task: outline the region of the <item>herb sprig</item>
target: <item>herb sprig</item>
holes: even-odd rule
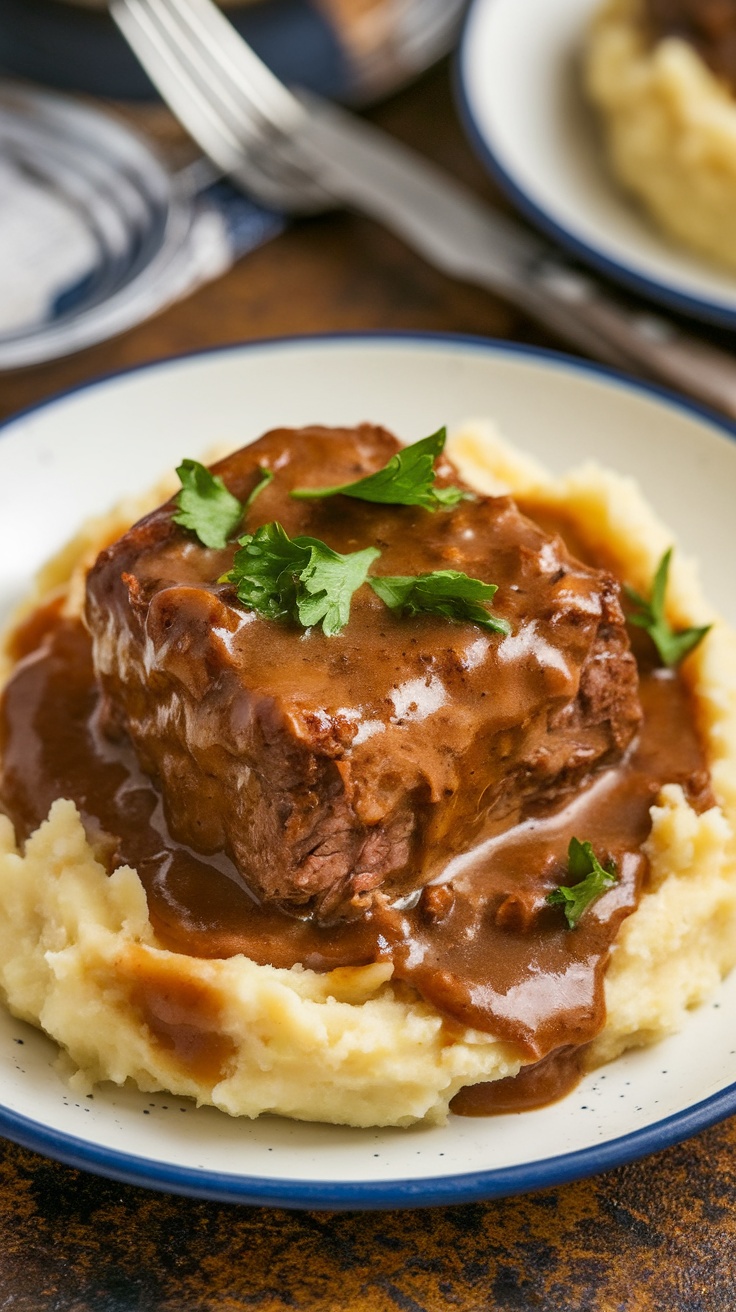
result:
[[[410,506],[420,506],[430,511],[440,508],[450,509],[465,499],[472,499],[472,495],[456,487],[435,487],[434,462],[444,449],[447,433],[444,427],[434,434],[402,449],[393,456],[383,468],[352,483],[320,488],[301,488],[292,490],[291,497],[303,500],[329,498],[337,494],[369,502]]]
[[[500,634],[508,635],[512,628],[507,621],[492,614],[485,606],[492,602],[497,591],[497,585],[489,584],[456,571],[442,570],[415,576],[380,576],[369,579],[370,586],[389,608],[401,614],[410,616],[425,613],[439,615],[454,621],[469,621]]]
[[[317,538],[303,536],[291,538],[279,522],[272,522],[240,538],[231,569],[219,581],[233,584],[238,598],[243,605],[272,620],[291,619],[306,628],[321,626],[325,635],[339,634],[349,619],[352,595],[366,581],[371,564],[381,555],[376,547],[342,555]],[[452,621],[468,621],[502,635],[512,632],[509,623],[488,610],[498,587],[450,569],[414,576],[386,576],[368,580],[378,597],[392,610],[403,615],[434,614]],[[445,428],[396,454],[383,469],[353,484],[327,489],[296,489],[291,495],[302,499],[343,494],[369,501],[422,506],[428,509],[454,505],[469,494],[458,488],[435,488],[434,462],[445,446]],[[177,509],[172,521],[195,534],[203,546],[223,550],[235,535],[249,508],[274,477],[273,472],[259,466],[260,479],[242,504],[216,475],[199,462],[185,458],[177,470],[182,486],[175,499]]]
[[[671,668],[680,663],[704,638],[712,626],[692,627],[676,632],[668,621],[665,611],[667,585],[672,553],[671,547],[665,553],[659,563],[652,585],[651,595],[648,600],[629,586],[625,586],[625,593],[628,599],[637,609],[628,615],[630,623],[647,631],[653,642],[664,665]]]
[[[240,501],[228,490],[220,477],[214,475],[198,461],[186,458],[176,470],[183,487],[174,499],[179,510],[173,517],[173,522],[195,533],[199,540],[204,546],[215,549],[224,549],[243,518],[244,508]]]
[[[568,927],[574,930],[587,907],[617,882],[616,864],[611,860],[604,868],[595,856],[592,845],[589,841],[581,842],[573,836],[568,847],[568,874],[578,881],[573,886],[561,885],[547,895],[547,904],[564,906]]]
[[[353,593],[364,583],[371,564],[381,554],[375,547],[344,555],[334,551],[322,541],[309,537],[290,538],[279,523],[272,522],[241,538],[231,571],[220,580],[234,584],[239,601],[245,606],[272,620],[291,619],[306,628],[321,625],[325,636],[335,636],[348,623]]]
[[[261,493],[274,479],[274,472],[259,465],[258,472],[261,476],[259,481],[254,487],[248,496],[243,506],[243,514],[247,513],[256,499]]]
[[[173,522],[194,533],[204,546],[215,549],[224,549],[235,534],[245,515],[257,497],[272,480],[274,476],[270,470],[259,467],[260,480],[243,503],[229,491],[220,477],[212,474],[208,468],[195,460],[186,458],[176,470],[183,487],[174,499],[179,511],[173,516]]]

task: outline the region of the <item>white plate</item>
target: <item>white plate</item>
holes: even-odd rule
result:
[[[475,0],[467,19],[459,59],[459,93],[466,126],[481,158],[525,215],[579,257],[634,290],[694,317],[736,328],[736,275],[677,245],[661,233],[612,178],[607,168],[598,124],[580,89],[580,51],[586,23],[603,0]]]
[[[409,441],[472,416],[492,416],[506,436],[559,471],[589,455],[638,478],[656,509],[677,531],[686,550],[699,554],[709,594],[736,623],[736,582],[732,565],[736,542],[736,449],[733,430],[682,402],[586,365],[536,351],[473,339],[382,335],[295,340],[236,347],[155,365],[90,385],[13,420],[5,427],[0,447],[0,596],[4,608],[24,590],[35,567],[91,513],[97,513],[123,494],[140,491],[167,467],[220,441],[247,442],[271,426],[318,422],[348,426],[366,419],[384,423]],[[105,1085],[89,1099],[73,1096],[54,1070],[56,1048],[39,1033],[0,1012],[0,1130],[11,1138],[76,1166],[152,1187],[228,1200],[330,1208],[358,1208],[461,1201],[545,1186],[612,1166],[679,1140],[736,1110],[736,972],[712,1001],[691,1016],[683,1033],[651,1049],[633,1053],[589,1077],[566,1100],[538,1112],[478,1120],[453,1117],[445,1128],[361,1131],[266,1118],[250,1123],[166,1095],[154,1096]]]

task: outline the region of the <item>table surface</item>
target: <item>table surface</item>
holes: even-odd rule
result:
[[[573,1185],[505,1201],[411,1212],[324,1214],[241,1208],[160,1195],[80,1173],[0,1141],[0,1308],[20,1312],[181,1312],[187,1310],[282,1312],[434,1312],[455,1307],[461,1311],[732,1312],[736,1306],[736,1118],[658,1156]],[[0,378],[0,417],[102,373],[185,351],[252,338],[348,329],[414,329],[477,333],[555,346],[521,315],[481,292],[452,282],[424,265],[393,238],[363,218],[331,213],[297,225],[188,300],[118,339],[59,362]],[[465,144],[452,105],[448,70],[442,67],[374,113],[378,122],[433,156],[491,198],[494,192]],[[147,108],[132,115],[173,151],[182,145],[164,111]]]

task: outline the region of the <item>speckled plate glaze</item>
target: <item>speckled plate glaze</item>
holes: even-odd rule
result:
[[[36,567],[76,529],[80,519],[145,486],[184,455],[197,455],[215,442],[246,443],[271,426],[318,422],[347,426],[368,419],[386,424],[408,441],[473,416],[491,416],[506,436],[559,471],[589,456],[637,477],[657,511],[677,530],[684,549],[699,555],[709,594],[736,624],[736,585],[732,564],[736,541],[736,429],[673,397],[579,362],[529,349],[474,339],[383,335],[288,340],[244,346],[173,360],[97,382],[16,418],[5,426],[0,443],[0,599],[4,611],[21,595]],[[72,1165],[153,1188],[230,1201],[319,1208],[375,1208],[459,1202],[539,1188],[605,1169],[669,1145],[736,1111],[736,971],[709,1003],[690,1016],[682,1033],[651,1049],[634,1052],[590,1076],[566,1099],[543,1111],[479,1120],[452,1117],[446,1127],[364,1131],[265,1118],[248,1123],[173,1097],[105,1086],[86,1098],[73,1095],[55,1070],[56,1047],[44,1036],[0,1011],[0,1131],[16,1141]]]
[[[581,90],[580,53],[586,25],[601,0],[474,0],[467,18],[458,63],[458,95],[467,131],[482,160],[521,211],[547,234],[600,271],[636,291],[692,317],[736,328],[736,275],[668,240],[617,184],[607,168],[599,125]]]

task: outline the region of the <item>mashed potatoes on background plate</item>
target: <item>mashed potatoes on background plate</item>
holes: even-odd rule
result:
[[[518,1050],[478,1031],[449,1031],[438,1014],[404,986],[393,985],[390,965],[344,968],[327,973],[259,966],[243,957],[209,961],[168,951],[156,944],[141,883],[133,870],[124,867],[109,877],[95,859],[73,802],[60,800],[20,854],[9,821],[0,821],[0,983],[12,1013],[41,1027],[58,1042],[72,1067],[75,1087],[131,1079],[144,1091],[165,1090],[247,1117],[270,1111],[301,1119],[357,1125],[407,1125],[422,1119],[442,1121],[454,1092],[464,1085],[516,1075],[523,1061]],[[586,1054],[592,1066],[608,1060],[630,1046],[651,1042],[680,1026],[686,1009],[702,1000],[736,961],[736,638],[719,620],[683,669],[693,688],[719,805],[698,816],[676,786],[667,786],[656,801],[648,849],[652,878],[638,908],[620,929],[606,976],[607,1023]],[[564,507],[582,538],[604,546],[622,578],[644,592],[671,536],[652,514],[631,482],[587,465],[557,481],[498,441],[487,426],[474,424],[456,434],[450,453],[467,479],[484,492],[516,491],[526,502]],[[79,611],[85,572],[98,550],[172,490],[162,485],[148,498],[93,524],[45,570],[26,610],[61,588],[70,612]],[[695,571],[675,554],[668,595],[671,619],[678,624],[707,623],[715,618],[701,596]]]
[[[736,267],[736,97],[710,70],[698,53],[686,40],[668,36],[652,45],[644,28],[642,0],[607,0],[593,21],[587,36],[584,59],[585,85],[590,98],[601,112],[611,164],[615,175],[644,205],[665,232],[715,260]]]

